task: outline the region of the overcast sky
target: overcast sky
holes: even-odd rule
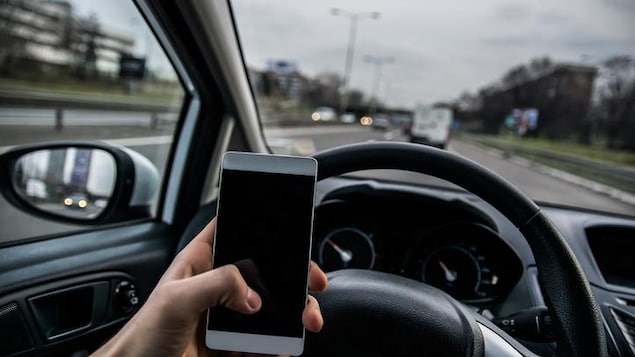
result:
[[[557,62],[590,63],[617,54],[635,55],[635,0],[568,0],[546,1],[524,0],[430,0],[234,0],[232,2],[244,51],[248,65],[260,69],[265,68],[268,59],[294,60],[301,72],[310,76],[326,71],[343,73],[350,21],[344,17],[331,15],[329,9],[336,7],[354,12],[379,11],[380,19],[364,19],[359,22],[351,82],[351,86],[370,93],[374,67],[364,61],[364,55],[394,57],[394,63],[384,66],[379,96],[391,105],[409,107],[419,101],[425,103],[455,99],[464,90],[474,91],[499,79],[508,68],[546,54]],[[145,53],[146,29],[131,0],[103,1],[76,1],[72,2],[78,14],[85,16],[94,11],[102,24],[136,35],[138,54]],[[151,67],[167,70],[168,63],[153,40],[150,46]]]
[[[234,0],[233,5],[244,52],[249,65],[260,68],[265,66],[267,59],[295,60],[301,72],[311,75],[324,71],[343,73],[350,21],[343,17],[331,15],[329,9],[335,7],[355,12],[378,11],[381,15],[379,20],[367,19],[359,21],[351,85],[370,93],[374,66],[364,61],[364,54],[394,57],[394,64],[384,66],[379,95],[390,104],[409,107],[418,101],[426,103],[456,98],[464,90],[474,91],[500,78],[507,69],[538,56],[548,55],[557,62],[581,63],[583,59],[588,63],[617,54],[635,55],[635,0],[569,0],[547,1],[524,0],[510,1],[439,0],[431,1],[396,0],[320,0]]]

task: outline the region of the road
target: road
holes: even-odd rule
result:
[[[564,182],[493,154],[477,146],[456,139],[451,142],[449,150],[478,162],[503,176],[537,201],[554,202],[564,205],[580,206],[605,211],[635,215],[635,207],[600,194]],[[355,126],[322,126],[324,127],[268,129],[265,133],[273,152],[300,154],[306,155],[334,146],[371,140],[393,140],[402,141],[406,138],[396,131],[383,132]],[[35,218],[15,209],[3,199],[0,199],[0,242],[14,240],[67,231],[81,230],[81,227],[57,224]],[[139,152],[150,159],[161,173],[164,171],[165,161],[169,153],[171,139],[168,134],[173,129],[168,126],[159,129],[139,128],[133,130],[139,137],[125,137],[131,135],[119,135],[107,137],[109,142],[126,146]],[[28,130],[25,126],[0,125],[0,147],[17,144],[16,140],[23,142],[40,141],[47,137],[44,133],[51,133],[52,127],[33,127]],[[399,171],[373,170],[361,174],[366,177],[431,185],[450,185],[438,179],[418,174]],[[78,136],[89,140],[96,131],[103,138],[104,132],[110,135],[115,128],[91,128],[87,134],[84,127],[68,127],[61,133],[54,133],[60,139]],[[25,132],[24,135],[11,135],[13,131]]]

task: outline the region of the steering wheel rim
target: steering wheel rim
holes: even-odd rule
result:
[[[317,153],[313,156],[318,162],[318,181],[334,176],[357,171],[375,169],[396,169],[421,173],[441,178],[464,188],[492,205],[519,229],[531,248],[539,274],[539,283],[554,323],[558,355],[575,356],[607,356],[607,347],[599,308],[580,265],[570,248],[553,223],[543,214],[538,206],[518,189],[497,174],[482,166],[461,156],[442,150],[422,145],[394,142],[371,142],[342,146]]]

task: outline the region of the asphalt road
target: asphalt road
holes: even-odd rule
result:
[[[635,215],[635,207],[583,188],[572,185],[495,155],[477,146],[455,139],[450,146],[450,150],[480,163],[503,176],[537,201],[554,202],[565,205],[580,206],[605,211]],[[356,126],[326,126],[324,127],[271,129],[265,131],[272,150],[279,153],[308,154],[334,146],[371,140],[405,140],[406,138],[397,131],[382,132]],[[127,131],[128,135],[104,136],[112,133],[115,128],[87,127],[70,127],[57,134],[57,139],[74,138],[90,139],[97,137],[111,139],[106,141],[123,145],[137,151],[150,159],[162,174],[170,147],[170,126],[152,130],[147,127],[137,127],[133,126],[138,137],[129,137],[131,132]],[[0,197],[0,242],[25,239],[42,235],[84,229],[81,227],[57,224],[41,219],[35,218],[14,208]],[[0,124],[0,147],[18,144],[16,135],[11,132],[20,132],[20,142],[36,142],[50,137],[45,134],[53,129],[47,126],[36,126],[30,127]],[[400,171],[376,170],[359,173],[366,177],[428,185],[436,185],[449,186],[446,182],[428,176]],[[117,127],[121,131],[125,127]]]

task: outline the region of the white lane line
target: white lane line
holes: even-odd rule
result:
[[[169,135],[163,136],[141,137],[130,138],[114,139],[105,139],[101,141],[114,145],[120,145],[130,147],[139,146],[156,145],[167,144],[171,144],[173,140],[173,137]]]
[[[533,169],[541,173],[558,179],[587,189],[591,191],[605,195],[617,200],[631,205],[635,205],[635,195],[625,191],[611,187],[601,183],[578,176],[574,174],[545,165],[517,156],[515,156],[497,149],[480,147],[480,145],[463,142],[463,144],[470,145],[485,152],[491,156],[507,160],[515,164],[526,168]]]
[[[165,136],[139,137],[129,138],[113,139],[109,139],[99,140],[101,139],[87,140],[100,142],[99,141],[107,143],[113,145],[119,145],[129,147],[155,145],[171,144],[173,140],[172,136],[167,135]],[[0,146],[0,153],[5,152],[18,145]],[[69,138],[69,141],[75,139]]]
[[[277,135],[278,137],[291,136],[301,134],[305,135],[334,133],[347,132],[353,132],[367,130],[366,128],[358,127],[336,126],[331,126],[327,127],[278,128],[272,129],[265,129],[265,134],[270,140]],[[93,139],[91,140],[101,141],[115,145],[120,145],[129,147],[167,144],[171,144],[173,140],[172,136],[167,135],[163,136],[142,137],[126,138],[98,139]],[[17,145],[10,145],[6,146],[0,146],[0,153],[7,151],[16,146]],[[75,140],[75,138],[68,138],[68,140]]]

